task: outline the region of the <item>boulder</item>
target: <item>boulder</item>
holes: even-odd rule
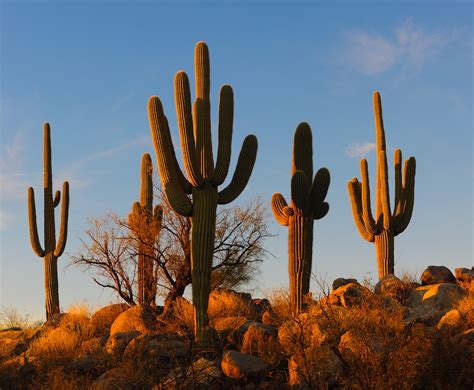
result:
[[[328,297],[323,298],[320,302],[324,304],[326,303],[330,304],[344,306],[342,307],[348,308],[359,305],[363,302],[364,299],[372,294],[369,289],[357,283],[350,283],[342,286],[333,291]]]
[[[205,388],[210,386],[212,388],[223,388],[221,387],[215,387],[222,382],[223,374],[216,361],[207,359],[203,357],[201,357],[190,365],[186,371],[182,366],[172,370],[166,377],[161,380],[159,388],[162,389],[180,389]]]
[[[406,306],[410,309],[404,321],[408,324],[415,322],[422,322],[430,324],[436,324],[443,315],[453,308],[454,305],[465,296],[465,290],[455,283],[442,283],[438,284],[421,286],[411,291],[406,302]]]
[[[456,268],[455,271],[455,276],[457,280],[458,283],[465,289],[469,291],[474,291],[474,268],[469,269],[467,268]]]
[[[377,283],[374,289],[374,292],[379,295],[388,296],[397,301],[401,303],[405,302],[411,289],[411,288],[394,275],[386,275]]]
[[[106,352],[111,355],[120,356],[124,351],[127,345],[136,337],[141,333],[134,331],[116,333],[110,336],[107,341],[105,347]]]
[[[155,315],[149,307],[140,305],[136,305],[118,315],[115,320],[114,320],[110,329],[110,335],[113,335],[117,333],[130,332],[134,331],[142,333],[147,333],[155,331],[157,326],[157,323]]]
[[[96,354],[100,352],[105,346],[107,342],[108,338],[108,336],[103,336],[101,337],[97,337],[84,341],[81,345],[81,351],[85,353],[86,354]]]
[[[133,385],[127,380],[125,376],[122,368],[114,368],[103,373],[93,384],[90,389],[93,390],[125,390],[129,389]]]
[[[190,354],[190,348],[183,338],[174,334],[142,334],[131,340],[126,347],[122,358],[134,361],[152,361],[158,364],[162,368],[169,368],[174,367],[177,361],[181,361]]]
[[[130,306],[124,303],[117,304],[112,304],[104,307],[95,312],[91,318],[90,322],[91,332],[95,337],[103,336],[109,333],[111,327],[116,318],[122,313],[130,308]]]
[[[0,361],[4,358],[10,358],[19,355],[27,350],[29,345],[33,339],[37,337],[39,331],[35,330],[11,330],[7,329],[7,330],[0,331]]]
[[[332,284],[332,291],[336,290],[341,287],[347,284],[354,283],[358,284],[358,282],[356,279],[350,278],[338,278],[334,280]]]
[[[242,381],[254,381],[258,382],[264,379],[269,368],[269,366],[261,359],[257,357],[232,350],[228,350],[223,355],[221,363],[221,369],[226,376],[235,380]]]
[[[281,320],[276,312],[272,310],[268,311],[265,311],[262,316],[261,321],[264,324],[270,325],[277,326],[277,327],[281,325]]]
[[[260,318],[262,313],[260,307],[252,301],[252,296],[248,293],[237,292],[232,290],[217,288],[210,293],[208,311],[209,317],[241,316],[252,319],[257,320]]]
[[[444,266],[438,266],[430,265],[422,274],[421,278],[422,286],[428,285],[432,285],[442,283],[455,283],[456,279],[449,269]]]
[[[457,327],[461,325],[462,325],[463,321],[462,316],[459,310],[454,309],[449,311],[442,317],[438,323],[437,327],[439,328],[448,327]]]
[[[341,336],[339,344],[338,349],[343,355],[348,352],[357,355],[361,355],[369,353],[370,351],[379,352],[383,352],[383,346],[381,342],[373,338],[369,340],[364,340],[358,335],[351,331],[347,331]]]
[[[268,325],[257,322],[250,324],[243,337],[241,352],[249,354],[253,354],[258,356],[263,357],[266,351],[273,349],[278,349],[278,331],[276,327],[272,325]]]
[[[85,356],[80,356],[76,358],[69,362],[69,368],[79,374],[84,375],[89,374],[94,371],[99,363],[98,359],[91,355],[83,355]]]
[[[240,347],[243,340],[243,337],[245,333],[253,322],[253,321],[248,320],[241,324],[238,328],[237,328],[232,331],[226,338],[227,341],[231,344],[236,347]]]

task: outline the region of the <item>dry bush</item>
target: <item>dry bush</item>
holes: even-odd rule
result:
[[[178,297],[173,303],[173,311],[174,317],[178,322],[182,324],[187,328],[192,331],[194,326],[194,310],[192,304],[188,301],[182,297]]]
[[[470,292],[466,297],[460,300],[455,304],[454,308],[460,312],[462,319],[466,329],[474,328],[474,292]]]
[[[283,320],[288,319],[292,316],[290,302],[290,298],[288,290],[283,288],[279,288],[271,290],[268,294],[268,300],[270,301],[272,309],[279,319]]]

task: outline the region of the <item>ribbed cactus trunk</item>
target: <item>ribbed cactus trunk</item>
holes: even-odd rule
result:
[[[204,337],[208,323],[208,306],[215,235],[216,211],[218,205],[228,204],[238,197],[248,183],[255,162],[257,151],[257,138],[251,134],[245,138],[238,160],[235,172],[228,186],[219,192],[218,187],[225,181],[229,169],[233,128],[233,90],[228,84],[220,89],[217,160],[214,166],[211,131],[210,108],[210,65],[207,45],[201,41],[195,47],[195,82],[196,98],[192,105],[188,76],[182,70],[175,75],[175,100],[182,155],[186,173],[186,178],[177,163],[167,118],[164,114],[161,102],[158,97],[151,97],[148,104],[149,121],[159,168],[159,173],[167,200],[173,210],[179,214],[191,218],[192,224],[191,241],[192,288],[194,312],[194,328],[195,338],[198,343],[207,342]]]
[[[375,240],[376,254],[378,270],[379,279],[382,279],[385,275],[394,275],[394,233],[392,229],[384,229],[381,233],[375,236]]]
[[[202,338],[202,332],[209,323],[207,312],[211,281],[211,271],[214,245],[216,213],[218,196],[217,189],[207,184],[203,190],[193,190],[193,212],[191,242],[191,251],[192,293],[194,309],[194,318],[197,331],[201,333],[197,335],[198,340]]]
[[[290,207],[281,193],[275,193],[272,198],[272,210],[278,223],[289,228],[288,235],[288,269],[290,285],[290,301],[293,314],[297,314],[304,308],[304,297],[309,293],[312,268],[312,255],[314,220],[322,219],[329,211],[329,204],[324,201],[330,184],[330,174],[326,168],[319,169],[313,180],[313,159],[312,136],[311,127],[304,122],[298,125],[294,135],[292,163],[291,194],[291,202]]]
[[[28,210],[30,241],[33,251],[40,257],[44,257],[44,279],[46,317],[48,320],[51,316],[60,312],[58,284],[57,259],[61,256],[65,248],[67,237],[67,229],[69,205],[69,186],[68,182],[63,182],[61,214],[60,235],[56,244],[56,234],[54,208],[58,206],[61,201],[61,192],[57,191],[53,199],[52,165],[50,127],[47,122],[44,126],[43,146],[44,170],[43,182],[44,196],[44,250],[40,243],[37,229],[35,200],[33,187],[28,188]]]
[[[355,224],[361,235],[365,240],[375,243],[378,274],[380,279],[387,275],[394,274],[394,238],[407,228],[413,212],[416,163],[415,158],[410,156],[405,162],[402,176],[402,154],[400,149],[396,149],[394,154],[395,190],[393,213],[391,209],[388,179],[388,169],[385,134],[382,113],[382,108],[380,94],[376,91],[373,95],[373,106],[376,131],[376,159],[377,163],[376,176],[375,219],[372,214],[367,160],[362,159],[360,163],[361,181],[355,178],[348,182],[348,190]]]
[[[290,300],[291,306],[294,310],[298,307],[298,310],[303,307],[304,296],[309,292],[312,266],[313,225],[313,218],[295,215],[289,219],[288,232],[288,240],[289,256],[288,267],[290,287]]]

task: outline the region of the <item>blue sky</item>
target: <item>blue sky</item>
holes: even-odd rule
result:
[[[313,130],[315,167],[328,166],[332,177],[328,198],[331,208],[327,217],[315,223],[313,270],[318,277],[328,280],[338,277],[376,277],[375,249],[360,237],[353,222],[346,187],[347,180],[359,175],[359,158],[368,157],[370,175],[374,175],[374,131],[371,97],[373,90],[381,91],[390,159],[396,146],[401,148],[405,158],[413,154],[417,160],[414,215],[408,229],[396,239],[396,272],[407,271],[419,273],[429,264],[443,264],[451,268],[472,265],[473,176],[472,151],[472,2],[410,2],[313,4],[277,2],[238,3],[186,2],[153,4],[146,2],[44,2],[34,3],[2,1],[1,5],[0,120],[0,303],[39,318],[43,315],[43,263],[31,250],[28,237],[26,189],[32,185],[40,195],[42,186],[42,123],[48,121],[52,125],[53,173],[57,189],[63,180],[69,180],[71,194],[69,236],[65,254],[59,259],[60,295],[62,308],[85,300],[94,307],[112,301],[114,297],[95,286],[88,274],[69,266],[69,256],[78,253],[87,218],[100,216],[111,210],[124,216],[138,196],[140,156],[149,151],[155,161],[145,105],[152,94],[161,97],[175,138],[177,135],[173,101],[173,75],[182,68],[193,78],[193,47],[199,40],[207,41],[211,56],[211,100],[215,124],[218,87],[227,82],[234,87],[235,109],[233,167],[243,138],[253,132],[259,139],[259,151],[252,179],[237,203],[241,204],[260,194],[268,201],[274,191],[289,196],[292,139],[295,128],[301,120],[309,122]],[[275,256],[264,261],[256,295],[287,285],[286,230],[271,220],[271,231],[277,236],[267,242],[267,247]],[[36,207],[42,215],[41,201]],[[389,180],[393,188],[393,171]]]

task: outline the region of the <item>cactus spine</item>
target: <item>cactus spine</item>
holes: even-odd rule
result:
[[[129,217],[129,224],[136,237],[137,241],[138,262],[137,267],[138,303],[142,305],[154,306],[156,303],[156,281],[153,255],[154,249],[154,244],[158,239],[161,229],[163,212],[162,207],[158,204],[153,210],[153,167],[151,158],[149,154],[144,153],[141,160],[140,202],[134,202],[132,206],[132,211]]]
[[[303,297],[309,292],[312,262],[313,228],[314,219],[321,219],[328,213],[329,207],[328,203],[324,201],[330,184],[330,174],[326,168],[319,169],[313,178],[313,165],[312,134],[310,126],[306,123],[301,123],[296,129],[294,137],[292,167],[291,192],[291,202],[290,207],[281,193],[275,193],[272,198],[272,209],[277,222],[284,226],[288,226],[288,254],[289,258],[288,269],[290,281],[290,300],[292,309],[295,314],[301,310],[303,305]]]
[[[43,156],[44,154],[44,250],[41,246],[37,229],[35,200],[33,187],[28,187],[28,203],[29,231],[31,246],[36,255],[44,258],[45,309],[47,319],[60,312],[59,303],[57,263],[57,258],[61,256],[65,248],[67,237],[68,214],[69,208],[69,183],[65,181],[62,188],[62,198],[61,213],[60,232],[58,241],[56,244],[56,238],[54,208],[58,206],[61,201],[61,192],[57,190],[53,199],[52,169],[51,146],[50,128],[49,124],[45,122],[44,127]]]
[[[369,242],[375,242],[378,271],[380,279],[389,274],[394,274],[394,237],[401,233],[407,228],[413,212],[416,163],[415,158],[411,157],[404,162],[403,181],[402,177],[402,154],[400,149],[396,149],[394,154],[395,186],[395,206],[392,214],[390,203],[388,179],[388,168],[386,150],[385,134],[382,115],[382,110],[380,94],[376,91],[373,95],[373,104],[376,133],[377,170],[376,175],[376,201],[375,220],[372,214],[370,203],[370,191],[367,161],[363,158],[360,163],[361,177],[361,183],[355,178],[348,182],[348,190],[351,202],[354,221],[362,237]]]
[[[192,292],[194,311],[194,330],[196,342],[204,341],[205,329],[208,324],[208,317],[207,313],[214,245],[217,204],[228,204],[240,195],[248,182],[255,162],[257,151],[257,138],[253,135],[248,135],[245,139],[238,160],[235,172],[229,185],[219,192],[217,187],[224,182],[229,169],[233,128],[233,92],[231,86],[225,85],[221,88],[219,103],[218,145],[217,160],[215,166],[213,161],[210,112],[210,70],[208,46],[203,42],[199,42],[195,48],[195,82],[196,98],[192,106],[189,82],[186,73],[180,70],[175,77],[175,101],[182,154],[187,177],[184,176],[177,163],[167,119],[164,114],[161,102],[155,95],[149,99],[148,106],[149,121],[163,187],[168,201],[173,210],[182,215],[190,217],[192,221],[191,246]]]

